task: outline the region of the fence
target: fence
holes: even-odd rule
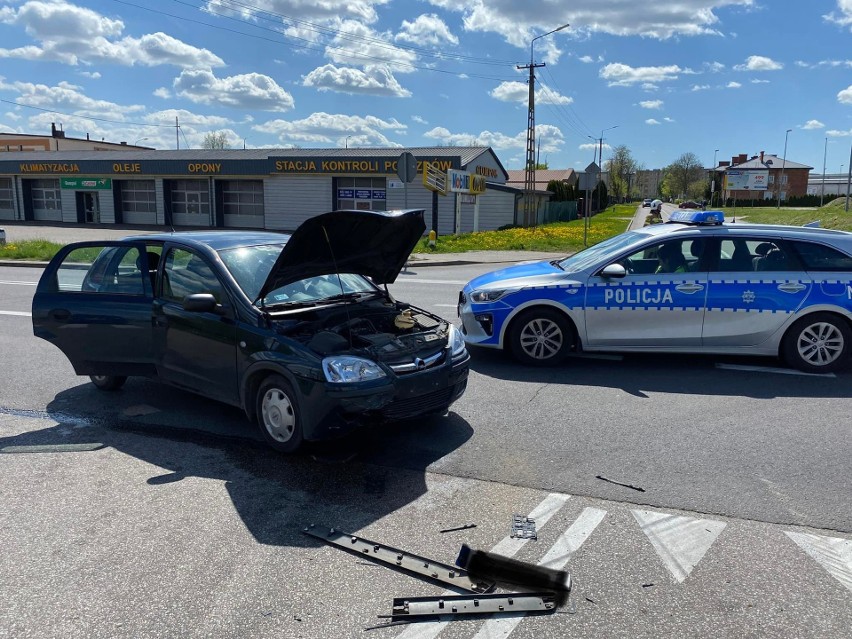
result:
[[[555,202],[551,201],[544,204],[540,210],[538,223],[541,224],[570,221],[578,218],[577,201],[569,201]]]

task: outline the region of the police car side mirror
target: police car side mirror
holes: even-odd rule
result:
[[[607,279],[614,278],[623,278],[627,275],[627,271],[623,265],[615,263],[607,266],[600,272],[600,276]]]

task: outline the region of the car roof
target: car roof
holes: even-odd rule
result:
[[[735,233],[741,236],[768,236],[780,239],[794,239],[820,241],[828,243],[834,246],[843,246],[846,251],[852,251],[852,233],[845,231],[812,227],[781,225],[754,224],[726,222],[720,225],[710,225],[690,224],[675,222],[669,222],[660,224],[652,224],[637,230],[638,233],[649,236],[663,236],[675,233],[701,236],[706,235],[726,236]]]
[[[129,236],[122,239],[126,241],[180,242],[187,245],[198,246],[206,246],[214,250],[218,250],[268,244],[284,244],[290,239],[290,234],[262,231],[230,231],[202,230],[200,231],[181,231]]]

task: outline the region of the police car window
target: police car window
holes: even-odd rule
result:
[[[582,271],[594,265],[611,253],[617,253],[647,236],[632,231],[615,236],[583,250],[559,262],[559,267],[565,271],[572,273]]]
[[[690,272],[690,264],[698,261],[688,259],[685,251],[692,243],[688,240],[674,240],[648,245],[618,261],[627,271],[629,276],[672,273],[683,273]]]
[[[129,246],[91,247],[72,249],[56,270],[56,289],[63,292],[79,292],[124,295],[144,295],[142,273],[137,264],[141,255],[137,248]]]
[[[787,244],[772,238],[731,238],[721,241],[721,252],[717,270],[723,272],[740,272],[745,271],[764,272],[797,271],[802,269],[795,255],[791,253]]]
[[[841,252],[836,249],[821,244],[799,241],[792,242],[796,251],[804,264],[805,269],[811,271],[844,271],[848,272],[852,271],[852,257]]]

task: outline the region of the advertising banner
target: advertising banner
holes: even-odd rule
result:
[[[768,181],[769,171],[757,169],[730,169],[725,171],[723,188],[726,190],[755,190],[764,191],[768,189]]]

